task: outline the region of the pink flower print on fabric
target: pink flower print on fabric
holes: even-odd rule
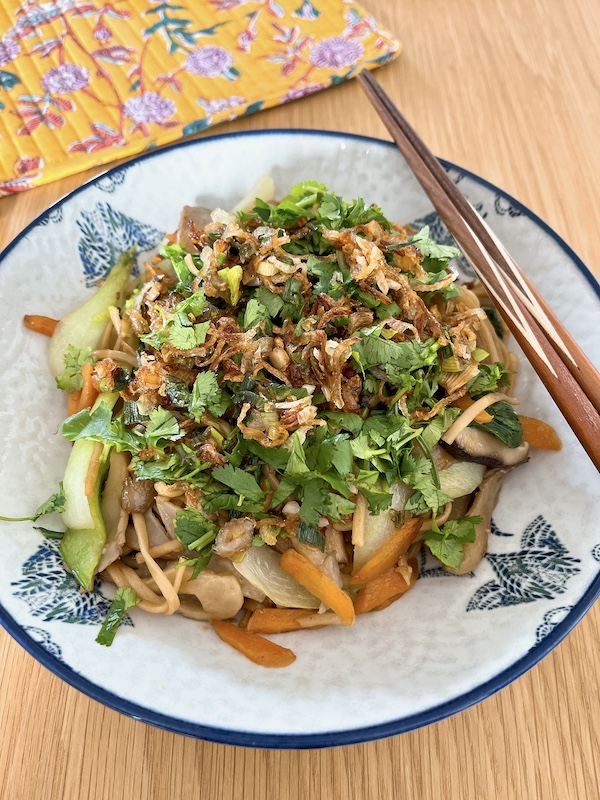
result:
[[[348,67],[356,63],[364,53],[363,45],[359,42],[341,37],[330,37],[314,45],[311,51],[310,59],[311,63],[318,67],[332,69],[339,69],[344,67]]]
[[[155,92],[145,92],[141,95],[128,99],[124,105],[124,113],[137,124],[150,123],[156,123],[160,124],[164,123],[166,119],[174,114],[176,110],[176,105],[173,100],[166,98]]]
[[[99,21],[95,26],[93,30],[93,34],[95,38],[99,41],[103,42],[107,41],[111,38],[112,34],[111,30],[105,25]]]
[[[190,52],[183,67],[191,74],[207,77],[214,77],[220,75],[230,68],[233,63],[233,59],[231,55],[226,49],[216,46],[206,46],[194,51]]]
[[[219,113],[246,104],[246,98],[239,96],[230,96],[228,97],[209,101],[199,98],[198,103],[205,109],[207,117],[211,117]]]
[[[8,37],[4,37],[0,39],[0,67],[6,65],[16,58],[16,56],[21,52],[21,45],[16,41]]]
[[[44,89],[50,94],[69,94],[86,87],[89,82],[89,70],[83,66],[67,63],[52,68],[45,73],[41,80]]]
[[[303,87],[291,87],[288,91],[282,98],[281,103],[296,100],[319,91],[326,88],[330,84],[324,83],[319,84],[310,84]]]

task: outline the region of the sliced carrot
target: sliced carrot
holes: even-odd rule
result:
[[[90,363],[83,365],[82,370],[83,386],[82,388],[77,410],[80,411],[86,408],[91,408],[97,398],[98,394],[92,383],[93,367]]]
[[[395,566],[401,556],[405,554],[419,532],[421,521],[419,517],[414,517],[409,520],[388,539],[383,545],[371,558],[350,580],[350,585],[358,585],[365,584],[382,575]]]
[[[304,628],[303,621],[310,618],[320,616],[316,611],[304,609],[264,608],[258,608],[252,614],[248,623],[247,628],[250,632],[265,634],[275,634],[299,630]]]
[[[270,668],[276,668],[288,666],[295,661],[296,656],[292,651],[253,633],[243,629],[229,622],[218,620],[211,620],[212,625],[220,638],[239,652],[258,665]]]
[[[77,390],[68,393],[67,408],[67,415],[70,416],[74,414],[78,411],[81,392]]]
[[[358,592],[355,602],[355,609],[357,615],[374,610],[381,610],[407,592],[414,584],[418,577],[418,566],[415,560],[408,562],[413,569],[408,583],[395,567],[391,569],[363,586]]]
[[[96,442],[90,460],[87,473],[85,479],[84,487],[85,491],[85,496],[89,498],[93,497],[96,487],[100,465],[100,460],[104,446],[101,442]]]
[[[562,443],[553,427],[547,423],[536,418],[519,415],[517,416],[523,427],[523,437],[532,447],[541,449],[558,451],[562,449]]]
[[[453,406],[465,411],[475,402],[469,395],[465,395],[452,402]],[[491,422],[494,417],[485,410],[482,410],[475,416],[474,421],[480,424],[485,424]]]
[[[355,614],[352,601],[348,595],[304,556],[292,549],[288,549],[281,556],[280,565],[283,570],[339,616],[347,626],[354,624]]]
[[[52,336],[59,321],[52,318],[40,315],[24,315],[24,325],[31,330],[50,337]]]

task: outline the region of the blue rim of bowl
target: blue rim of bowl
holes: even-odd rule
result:
[[[222,729],[190,722],[158,713],[106,691],[58,660],[27,634],[0,604],[0,623],[13,638],[40,663],[69,684],[100,703],[132,718],[174,733],[228,745],[278,749],[302,749],[338,746],[368,742],[411,731],[445,719],[489,697],[528,671],[558,645],[583,617],[600,594],[600,569],[582,596],[564,619],[546,636],[517,661],[492,678],[460,696],[419,713],[373,726],[313,734],[257,734],[250,731]],[[28,225],[0,254],[0,267],[5,258],[31,230],[63,204],[103,179],[148,159],[182,148],[199,146],[208,141],[268,135],[293,135],[348,139],[397,150],[392,142],[371,137],[334,131],[294,129],[269,129],[219,134],[181,142],[143,154],[101,173],[60,199]],[[574,250],[545,222],[525,205],[487,180],[446,160],[439,159],[446,169],[453,169],[505,199],[553,240],[583,276],[600,300],[600,284]]]

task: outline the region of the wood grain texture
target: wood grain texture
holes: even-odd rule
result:
[[[379,742],[330,750],[285,752],[242,749],[194,741],[146,726],[98,705],[51,675],[1,631],[0,638],[0,799],[7,800],[242,800],[293,800],[310,797],[325,800],[459,799],[464,800],[596,800],[600,795],[600,771],[597,758],[600,745],[600,669],[596,646],[600,638],[600,609],[597,605],[557,649],[526,675],[496,695],[457,716],[421,730]],[[405,46],[401,58],[378,72],[378,78],[434,152],[487,177],[531,207],[563,235],[599,277],[598,223],[600,174],[600,52],[597,45],[600,11],[598,0],[502,0],[364,0],[375,16],[400,36]],[[219,128],[223,131],[278,127],[325,128],[388,137],[357,84],[353,83]],[[0,201],[0,247],[4,246],[40,211],[92,175],[92,171]]]

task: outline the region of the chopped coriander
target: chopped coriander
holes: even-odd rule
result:
[[[117,631],[122,622],[127,610],[141,602],[141,599],[131,587],[125,588],[118,588],[109,610],[96,639],[97,643],[106,646],[112,645]]]
[[[454,569],[458,569],[462,562],[464,554],[464,544],[475,541],[476,535],[475,526],[483,521],[481,516],[471,516],[448,521],[439,528],[433,519],[431,529],[423,533],[423,541],[433,554],[445,565]]]
[[[82,389],[83,384],[83,380],[81,372],[82,368],[85,364],[93,364],[98,360],[96,356],[92,355],[92,351],[90,347],[80,349],[69,344],[65,356],[65,368],[63,372],[56,377],[56,385],[62,390],[67,392],[78,391]]]

